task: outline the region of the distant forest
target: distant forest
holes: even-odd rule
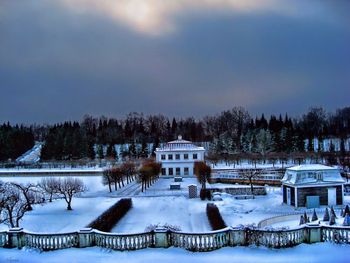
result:
[[[186,118],[169,118],[163,115],[151,115],[145,116],[139,113],[130,113],[124,118],[119,119],[113,118],[85,116],[81,122],[67,122],[51,125],[11,126],[8,122],[0,127],[0,161],[13,160],[33,146],[35,141],[45,142],[42,151],[42,160],[66,160],[95,159],[97,151],[97,157],[110,157],[117,158],[114,144],[129,144],[128,151],[124,153],[125,157],[146,157],[150,154],[147,150],[147,144],[152,143],[153,147],[152,152],[161,143],[176,139],[179,134],[185,139],[195,142],[210,142],[209,155],[217,158],[240,154],[261,154],[282,153],[286,154],[308,152],[314,152],[315,142],[319,144],[317,148],[319,152],[334,151],[334,145],[329,145],[328,149],[323,149],[323,140],[331,138],[339,138],[341,147],[337,150],[345,153],[349,150],[350,120],[350,106],[328,113],[322,108],[317,107],[311,108],[299,118],[292,118],[286,114],[277,116],[273,115],[267,117],[263,114],[257,117],[252,117],[247,110],[241,107],[235,107],[230,110],[224,111],[219,114],[198,119],[192,117]],[[102,144],[107,148],[107,154],[103,153]]]

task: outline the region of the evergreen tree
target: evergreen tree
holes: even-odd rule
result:
[[[344,226],[350,226],[350,215],[347,213],[346,213],[344,218],[343,225]]]
[[[134,141],[132,141],[132,142],[129,146],[129,156],[133,158],[136,158],[137,157],[137,153],[136,146]]]
[[[314,221],[318,220],[318,219],[315,209],[313,210],[312,221]]]
[[[323,221],[329,221],[330,219],[328,208],[326,208],[323,218]]]
[[[103,146],[100,144],[97,146],[97,155],[100,160],[104,158]]]
[[[331,214],[329,222],[329,225],[334,225],[336,223],[335,220],[335,216],[332,212]]]

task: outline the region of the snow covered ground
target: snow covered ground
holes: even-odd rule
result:
[[[80,230],[86,226],[100,214],[120,199],[115,198],[97,197],[95,198],[74,198],[72,202],[73,211],[68,211],[66,208],[67,206],[65,201],[61,199],[59,200],[55,200],[51,203],[47,203],[43,205],[34,205],[34,209],[26,214],[20,224],[25,230],[32,232],[48,233],[61,232],[68,232]],[[7,230],[8,226],[0,223],[0,230]]]
[[[259,262],[278,263],[282,262],[286,263],[291,262],[306,263],[328,263],[330,262],[343,263],[349,262],[349,245],[340,245],[329,243],[317,243],[312,245],[306,244],[302,244],[293,248],[279,249],[270,249],[263,247],[228,247],[206,253],[194,253],[179,248],[157,249],[148,249],[125,252],[112,251],[96,247],[90,248],[77,248],[65,249],[48,252],[40,252],[36,250],[26,249],[19,250],[17,249],[0,249],[0,262],[38,263],[41,262],[54,263],[69,262],[74,263],[97,262],[121,262],[136,263],[159,262],[163,263],[174,262],[208,263],[219,262],[235,262],[254,263]]]
[[[83,173],[88,175],[88,173],[101,173],[103,172],[103,168],[96,166],[94,167],[84,167],[74,168],[70,167],[52,168],[19,168],[21,167],[13,168],[1,168],[0,171],[0,175],[6,175],[10,176],[13,174],[25,174],[32,174],[29,176],[36,176],[41,176],[44,174],[48,174],[48,173],[52,175],[63,173],[73,173],[78,175],[79,173]]]
[[[174,226],[180,227],[181,231],[188,232],[205,232],[211,230],[205,211],[206,207],[206,203],[202,202],[198,199],[188,199],[182,196],[172,196],[168,197],[153,197],[133,198],[133,208],[128,213],[117,225],[111,232],[123,232],[127,233],[144,232],[146,227],[150,225],[154,225],[158,224],[162,225],[166,224]]]
[[[200,188],[195,178],[184,178],[180,190],[170,190],[170,185],[174,179],[160,179],[142,194],[138,183],[134,182],[119,190],[109,193],[108,187],[102,185],[102,176],[80,176],[89,190],[73,200],[73,211],[66,211],[66,203],[62,200],[57,200],[52,203],[47,203],[43,205],[35,205],[33,211],[27,213],[21,222],[21,226],[29,231],[42,232],[61,232],[78,230],[84,227],[105,210],[124,196],[133,197],[133,207],[129,212],[118,224],[112,232],[143,232],[148,225],[155,224],[168,224],[180,227],[183,232],[204,232],[210,230],[205,211],[207,201],[197,199],[188,199],[188,185],[195,184]],[[215,201],[227,225],[232,226],[251,224],[258,224],[261,220],[275,216],[287,214],[297,211],[303,211],[302,209],[298,209],[282,204],[282,195],[280,187],[267,187],[267,196],[257,196],[253,199],[239,200],[228,194],[222,194],[222,201]],[[42,177],[34,176],[18,176],[14,177],[0,177],[2,181],[30,182],[35,183],[39,182]],[[346,196],[345,204],[350,203],[350,196]],[[215,186],[233,186],[225,184],[215,184]],[[7,229],[6,225],[0,225],[0,229]],[[292,226],[296,225],[300,222],[296,220]],[[275,226],[286,226],[281,223]]]
[[[218,201],[214,202],[218,207],[221,213],[221,214],[227,225],[232,226],[251,224],[258,224],[262,220],[280,214],[285,214],[295,212],[295,208],[282,204],[282,193],[279,187],[272,187],[268,189],[268,194],[265,196],[255,196],[255,199],[238,200],[227,194],[222,194],[223,201]]]

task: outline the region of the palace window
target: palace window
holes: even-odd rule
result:
[[[178,166],[176,169],[176,175],[180,175],[180,168]]]
[[[187,160],[188,160],[189,157],[188,154],[184,154],[184,159]]]
[[[169,175],[172,176],[173,174],[173,168],[168,168]]]
[[[173,160],[173,155],[172,154],[168,154],[168,160]]]
[[[166,175],[166,170],[167,169],[163,168],[162,167],[161,172],[162,175]]]
[[[184,169],[184,175],[189,175],[189,169],[190,168],[186,167]]]
[[[193,154],[193,158],[195,161],[198,157],[197,154]]]
[[[165,160],[166,159],[166,155],[164,154],[161,155],[161,160]]]
[[[176,154],[175,157],[176,160],[180,160],[180,154]]]

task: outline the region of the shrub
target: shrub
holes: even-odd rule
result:
[[[200,199],[203,200],[208,199],[206,200],[211,200],[212,197],[211,192],[209,189],[203,189],[203,187],[200,191]]]
[[[179,226],[167,224],[168,223],[163,224],[157,223],[159,224],[152,224],[148,226],[145,228],[145,232],[150,232],[156,230],[158,228],[163,228],[169,231],[175,231],[173,232],[180,231],[181,231],[181,228]]]
[[[132,199],[130,198],[123,198],[125,199],[120,199],[119,201],[109,208],[87,226],[98,230],[106,232],[110,232],[112,229],[129,210],[131,209],[132,205]]]
[[[206,209],[207,216],[210,224],[212,228],[212,230],[217,230],[225,228],[227,226],[222,217],[219,210],[216,205],[212,203],[208,203]]]
[[[206,196],[207,200],[212,200],[212,195],[210,190],[206,189]]]

